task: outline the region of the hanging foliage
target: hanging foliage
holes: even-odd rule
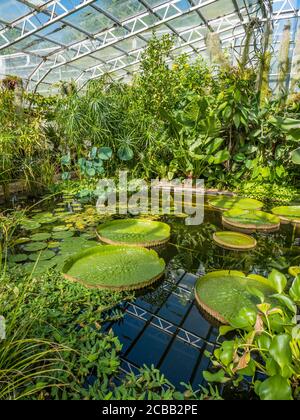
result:
[[[278,77],[278,87],[277,91],[279,96],[284,96],[287,92],[287,88],[286,84],[287,80],[287,76],[289,71],[290,62],[289,55],[289,51],[291,36],[291,26],[290,21],[284,28],[279,54]]]
[[[297,29],[296,38],[294,52],[292,64],[291,75],[291,82],[290,93],[293,94],[299,84],[300,80],[300,24]]]
[[[222,67],[228,66],[230,64],[229,63],[223,52],[221,40],[219,34],[215,32],[208,32],[206,39],[206,44],[211,64],[216,64],[221,66]]]

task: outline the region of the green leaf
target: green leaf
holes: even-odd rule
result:
[[[257,312],[255,309],[251,308],[243,308],[235,318],[231,320],[231,325],[232,325],[236,328],[243,329],[248,327],[252,327],[255,325],[257,318]]]
[[[287,284],[287,280],[284,274],[283,274],[276,270],[273,270],[269,276],[268,278],[269,280],[273,286],[277,291],[280,295],[285,289]]]
[[[236,129],[239,129],[241,121],[240,115],[239,114],[235,114],[233,117],[233,119]]]
[[[294,314],[298,313],[297,312],[297,307],[293,301],[288,297],[282,294],[277,294],[279,295],[274,295],[270,297],[277,299],[282,303]]]
[[[217,165],[220,164],[221,164],[229,160],[230,158],[230,154],[228,150],[225,149],[220,151],[214,156],[213,163]]]
[[[290,336],[286,334],[282,334],[282,335],[275,336],[272,341],[269,351],[271,356],[275,360],[282,370],[290,365],[292,361],[292,353],[290,348],[291,336]]]
[[[277,375],[268,379],[255,388],[261,400],[292,400],[292,390],[290,384],[288,380],[278,375]]]
[[[209,155],[215,153],[221,146],[224,142],[224,139],[222,138],[217,138],[210,142],[206,150],[207,155]]]
[[[234,341],[225,341],[222,345],[221,347],[220,360],[223,365],[227,367],[233,360],[235,348],[234,347]]]
[[[300,302],[300,275],[298,275],[294,281],[291,288],[290,289],[289,294],[294,301],[298,303]]]
[[[297,149],[292,152],[292,162],[297,165],[300,165],[300,148]]]
[[[125,146],[121,146],[118,150],[118,156],[120,160],[125,161],[129,161],[133,159],[134,155],[134,153],[132,149],[127,145],[123,145]]]
[[[113,153],[111,148],[109,147],[102,147],[99,149],[98,156],[99,158],[103,160],[109,160],[112,156]]]
[[[204,371],[203,373],[203,377],[207,382],[222,383],[224,384],[225,383],[229,381],[229,379],[225,377],[225,372],[222,370],[221,370],[214,374],[213,374],[207,371]]]

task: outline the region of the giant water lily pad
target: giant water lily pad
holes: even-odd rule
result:
[[[117,290],[133,290],[147,287],[156,281],[162,276],[165,269],[165,264],[155,251],[143,248],[124,246],[98,246],[79,253],[69,258],[64,266],[63,271],[65,277],[73,281],[77,281],[90,288],[95,288]]]
[[[224,213],[222,219],[223,225],[231,230],[232,229],[250,233],[253,232],[274,232],[280,229],[280,221],[279,217],[265,212],[259,211],[244,210],[236,208],[231,210]]]
[[[263,206],[263,203],[259,201],[254,199],[248,198],[235,197],[221,196],[222,197],[217,197],[209,199],[209,204],[214,208],[219,210],[226,211],[234,208],[238,208],[244,210],[261,210]]]
[[[170,226],[164,223],[155,221],[138,219],[128,219],[124,220],[117,220],[100,225],[97,230],[98,236],[101,241],[108,244],[140,246],[145,247],[152,247],[167,243],[170,237]]]
[[[272,213],[280,218],[280,220],[284,223],[295,223],[300,224],[300,206],[284,206],[280,207],[277,207],[272,209]]]
[[[243,251],[247,250],[251,250],[255,248],[257,244],[256,240],[250,236],[241,233],[235,232],[216,232],[213,236],[214,241],[221,247],[225,249]]]
[[[215,319],[223,324],[228,324],[238,315],[241,309],[246,308],[252,308],[256,310],[256,305],[261,303],[259,299],[252,291],[263,293],[266,298],[276,294],[276,290],[272,286],[269,280],[263,277],[255,275],[246,276],[244,273],[237,271],[216,271],[208,274],[198,279],[195,288],[195,294],[197,302],[204,311]]]

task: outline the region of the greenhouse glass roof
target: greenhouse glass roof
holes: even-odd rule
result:
[[[58,81],[76,81],[81,87],[90,79],[99,77],[105,73],[110,73],[114,78],[127,80],[134,72],[138,71],[141,56],[154,30],[158,36],[169,33],[174,34],[176,41],[173,54],[186,53],[195,58],[200,54],[205,55],[205,38],[208,31],[219,32],[223,46],[231,53],[232,59],[241,52],[247,23],[255,18],[259,23],[257,31],[263,32],[263,28],[266,22],[271,22],[273,27],[273,47],[276,55],[276,49],[280,42],[282,32],[287,20],[292,23],[293,40],[296,36],[299,14],[300,0],[126,0],[0,0],[0,77],[11,74],[23,77],[29,90],[47,91]],[[276,78],[276,62],[274,62],[272,76]],[[292,55],[294,41],[290,44]]]

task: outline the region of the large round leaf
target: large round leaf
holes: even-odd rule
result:
[[[222,219],[223,225],[231,229],[237,229],[246,232],[265,231],[269,232],[273,232],[279,230],[280,226],[280,218],[274,215],[260,211],[243,210],[238,208],[233,208],[232,210],[225,212]]]
[[[122,146],[118,149],[118,156],[120,160],[125,161],[129,161],[133,159],[134,155],[134,153],[130,146],[126,145]]]
[[[119,245],[129,245],[149,247],[157,246],[167,242],[170,237],[170,226],[164,223],[155,221],[138,219],[128,219],[124,220],[117,220],[98,226],[97,232],[100,240],[105,243]]]
[[[74,281],[78,281],[88,287],[116,290],[131,290],[143,288],[151,284],[162,276],[165,268],[165,263],[159,257],[155,251],[142,248],[123,246],[97,246],[72,256],[66,263],[63,269],[63,272],[66,278]]]
[[[277,207],[272,209],[272,213],[279,217],[280,218],[282,222],[286,222],[289,223],[291,222],[300,223],[300,206],[280,206],[282,207]]]
[[[257,244],[256,240],[250,236],[241,233],[235,232],[218,232],[213,235],[214,241],[223,248],[231,250],[239,250],[241,251],[254,249]]]
[[[235,208],[239,208],[245,210],[259,210],[263,207],[263,203],[257,200],[249,198],[232,197],[224,196],[220,196],[222,197],[217,197],[209,199],[209,204],[214,208],[225,211],[228,210]]]
[[[256,305],[260,303],[257,295],[252,293],[251,290],[259,291],[266,297],[273,295],[276,291],[268,280],[259,276],[246,276],[244,273],[236,271],[216,271],[208,274],[198,279],[195,289],[196,299],[203,310],[221,323],[226,324],[235,319],[243,309],[248,308],[256,312]]]

